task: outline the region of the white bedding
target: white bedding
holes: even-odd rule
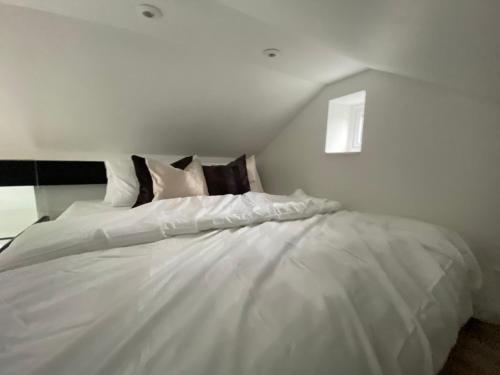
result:
[[[127,207],[114,207],[108,204],[101,200],[91,200],[87,201],[76,201],[71,204],[57,219],[58,220],[70,218],[74,217],[78,217],[105,212],[113,212],[127,210],[131,208]]]
[[[2,374],[107,374],[210,374],[223,375],[274,374],[424,375],[436,373],[443,364],[461,326],[471,315],[470,292],[480,284],[480,273],[474,258],[462,240],[455,234],[434,226],[409,220],[339,211],[339,203],[307,197],[299,193],[288,198],[249,192],[243,196],[195,197],[154,202],[131,210],[98,214],[35,225],[20,236],[0,258],[0,366]]]

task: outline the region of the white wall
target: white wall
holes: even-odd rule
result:
[[[446,226],[459,232],[468,242],[479,257],[485,269],[486,287],[477,298],[477,314],[485,318],[500,320],[500,157],[500,109],[498,105],[482,102],[433,85],[375,71],[367,71],[328,86],[300,112],[298,116],[270,143],[258,157],[260,172],[266,190],[272,193],[288,193],[300,187],[310,194],[339,200],[349,209],[407,216]],[[328,105],[329,99],[367,89],[363,150],[360,154],[337,155],[324,153]],[[496,317],[486,313],[496,308]]]
[[[25,228],[33,223],[38,219],[37,214],[37,210],[35,194],[33,187],[29,186],[13,187],[2,187],[0,189],[0,238],[5,238],[12,237],[22,232]]]
[[[46,186],[40,186],[36,188],[36,201],[39,218],[46,215],[52,219],[56,218],[73,203],[76,201],[97,200],[103,200],[106,189],[106,184],[93,184],[91,185],[68,185]]]

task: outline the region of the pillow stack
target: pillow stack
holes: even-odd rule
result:
[[[166,163],[160,160],[133,155],[129,160],[105,161],[108,180],[105,202],[113,206],[131,206],[136,207],[152,201],[171,198],[205,195],[243,194],[249,191],[263,192],[254,156],[248,158],[244,155],[226,165],[217,165],[203,166],[197,156],[191,156],[183,158],[171,164]]]

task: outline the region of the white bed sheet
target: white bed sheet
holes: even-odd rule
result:
[[[81,375],[106,374],[187,374],[248,375],[253,374],[434,375],[443,364],[461,325],[472,315],[470,292],[479,286],[481,275],[474,258],[463,241],[455,234],[434,226],[410,220],[340,211],[338,203],[301,196],[281,197],[250,193],[243,196],[197,197],[157,202],[124,212],[112,212],[40,224],[29,229],[0,258],[0,350],[1,374],[64,374]]]
[[[101,213],[108,212],[114,212],[126,210],[131,209],[128,207],[114,207],[107,204],[103,201],[99,200],[91,200],[87,201],[76,201],[69,206],[57,219],[58,220],[84,216]]]

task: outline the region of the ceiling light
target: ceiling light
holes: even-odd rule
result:
[[[139,15],[140,15],[148,19],[153,19],[162,17],[162,12],[158,7],[148,4],[140,4],[137,8]]]
[[[270,49],[265,49],[263,52],[264,55],[270,58],[274,58],[278,56],[280,52],[281,51],[275,48],[268,48]]]

